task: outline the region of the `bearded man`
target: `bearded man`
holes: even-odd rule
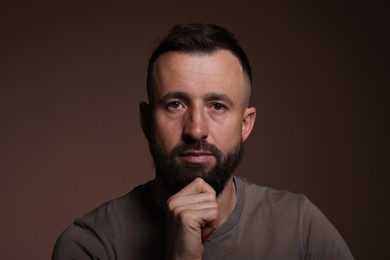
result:
[[[175,25],[162,40],[150,57],[148,69],[147,84],[148,102],[140,102],[141,127],[148,141],[156,172],[154,180],[139,186],[126,195],[102,205],[74,222],[59,238],[53,251],[53,259],[236,259],[354,259],[339,233],[319,210],[304,196],[252,184],[235,175],[235,170],[243,155],[243,143],[251,133],[255,121],[256,109],[249,105],[252,85],[251,68],[247,57],[232,33],[219,26],[208,24]]]

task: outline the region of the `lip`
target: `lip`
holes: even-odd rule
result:
[[[203,151],[186,151],[179,155],[179,157],[190,163],[204,163],[208,162],[213,155],[212,153]]]

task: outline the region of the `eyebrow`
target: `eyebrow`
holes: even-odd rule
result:
[[[230,99],[227,95],[219,93],[211,92],[212,93],[207,93],[204,98],[207,101],[222,101],[226,102],[228,106],[232,107],[234,103],[231,98]]]
[[[190,99],[188,95],[184,92],[177,91],[175,92],[169,92],[163,96],[161,97],[160,102],[162,102],[171,99],[180,99],[186,101],[190,101]]]
[[[213,92],[209,92],[211,93],[207,93],[203,98],[203,100],[208,101],[223,101],[227,103],[227,105],[232,106],[233,106],[234,103],[231,98],[224,94]],[[176,91],[172,92],[170,92],[164,95],[160,100],[160,102],[163,101],[171,99],[179,99],[183,100],[187,102],[190,102],[190,98],[189,95],[184,92]]]

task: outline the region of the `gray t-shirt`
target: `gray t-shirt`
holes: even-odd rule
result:
[[[255,259],[277,260],[290,259],[354,259],[343,239],[334,227],[319,210],[303,195],[268,188],[249,183],[244,179],[235,177],[237,192],[237,202],[233,211],[227,220],[214,234],[211,240],[205,244],[203,260],[210,259],[238,260]],[[80,260],[89,259],[116,259],[120,260],[139,259],[164,259],[166,241],[165,216],[158,208],[152,199],[148,183],[137,187],[129,193],[124,196],[106,203],[79,219],[63,232],[57,241],[53,253],[53,260],[74,259]]]

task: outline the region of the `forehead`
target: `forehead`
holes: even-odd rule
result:
[[[242,67],[239,61],[230,51],[224,50],[218,50],[212,53],[199,53],[171,52],[165,53],[159,57],[155,64],[153,71],[154,85],[154,95],[157,99],[162,96],[171,91],[180,91],[186,93],[199,93],[210,92],[219,93],[227,95],[233,95],[240,98],[245,96],[246,81]]]

